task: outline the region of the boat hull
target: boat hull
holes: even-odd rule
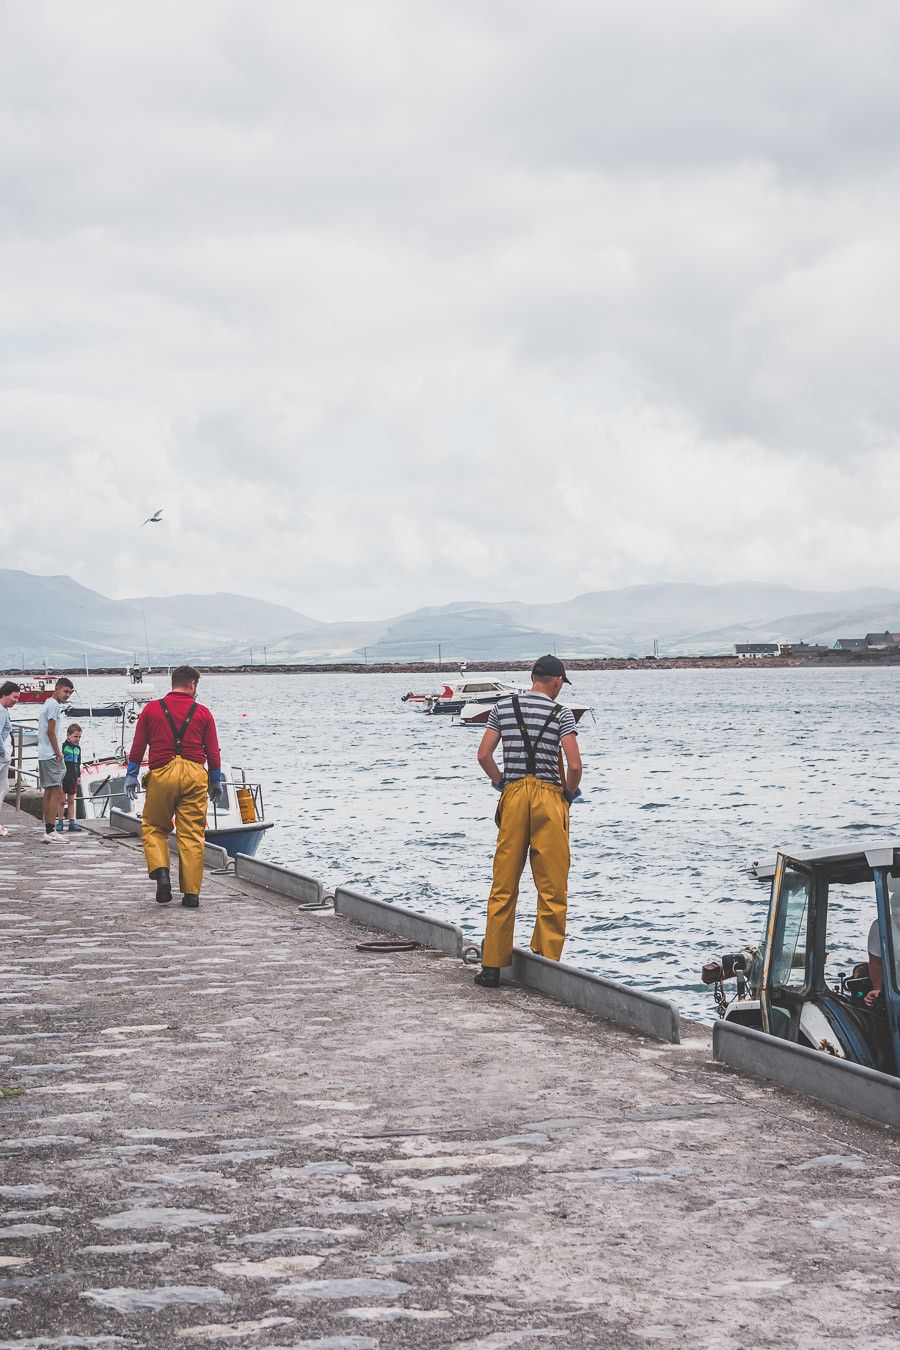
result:
[[[273,827],[274,822],[258,821],[206,830],[206,840],[209,844],[224,848],[230,857],[234,858],[239,853],[252,857],[256,854],[265,832]]]
[[[482,726],[486,724],[493,705],[485,706],[486,705],[468,703],[460,711],[460,724],[468,726]],[[586,706],[574,705],[564,705],[572,712],[577,724],[590,709]]]

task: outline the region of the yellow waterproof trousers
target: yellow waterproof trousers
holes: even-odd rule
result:
[[[569,835],[569,808],[560,787],[529,775],[510,783],[503,789],[496,817],[499,830],[493,868],[493,882],[488,901],[487,925],[482,957],[483,966],[502,967],[509,965],[512,954],[516,906],[521,876],[530,851],[531,869],[538,893],[537,917],[531,941],[531,951],[559,961],[565,938],[568,875],[570,862]]]
[[[142,816],[142,839],[148,873],[160,867],[169,867],[168,841],[175,823],[179,863],[179,882],[182,893],[199,895],[203,876],[204,847],[207,811],[208,775],[205,766],[176,756],[164,766],[151,770],[146,777],[146,793]]]

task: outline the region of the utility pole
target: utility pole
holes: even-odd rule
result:
[[[268,647],[264,646],[264,664],[267,665],[267,648]]]
[[[147,663],[148,669],[150,666],[150,655],[148,631],[145,612],[142,608],[141,612],[143,623],[145,639],[145,646]]]
[[[439,641],[438,646],[438,664],[441,665],[442,663],[442,645]]]
[[[249,648],[250,658],[250,664],[253,665],[253,651],[252,647]]]
[[[363,649],[364,653],[364,663],[367,667],[368,665],[367,646],[366,648],[365,645]]]

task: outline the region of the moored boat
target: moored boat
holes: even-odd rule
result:
[[[8,677],[20,686],[18,705],[35,704],[41,705],[53,697],[56,683],[58,677],[51,675],[44,675],[40,676]]]
[[[459,680],[452,683],[445,683],[441,691],[428,695],[406,694],[404,701],[413,703],[417,709],[431,715],[458,715],[467,703],[477,703],[489,707],[504,695],[528,692],[525,688],[486,676],[469,676],[462,674]]]
[[[249,781],[243,768],[222,763],[223,800],[219,803],[209,803],[205,835],[208,843],[224,848],[231,858],[240,853],[255,856],[264,835],[275,823],[265,820],[261,784]],[[78,795],[78,818],[107,819],[112,806],[125,813],[140,816],[142,811],[143,786],[136,802],[132,803],[125,793],[125,775],[128,764],[115,757],[91,761],[83,766]]]
[[[94,717],[107,718],[118,717],[121,721],[115,753],[84,758],[76,797],[76,819],[105,820],[113,807],[127,814],[141,815],[143,788],[134,804],[125,794],[125,777],[127,766],[128,724],[135,721],[139,711],[133,700],[94,708],[64,708],[64,716],[89,721]],[[250,781],[244,768],[222,763],[224,798],[220,804],[209,802],[206,835],[207,842],[221,846],[233,857],[239,852],[254,857],[264,835],[275,823],[265,819],[261,784]],[[37,730],[31,719],[13,718],[13,746],[16,753],[21,735],[23,756],[23,780],[27,785],[36,781]],[[145,759],[141,778],[148,767]]]
[[[492,708],[496,700],[492,700],[489,704],[476,701],[464,705],[459,714],[459,724],[469,726],[482,726],[486,724]],[[592,708],[588,705],[560,703],[560,707],[566,707],[573,713],[576,723],[580,722],[586,713],[592,712]],[[508,692],[523,692],[521,691],[511,690]]]

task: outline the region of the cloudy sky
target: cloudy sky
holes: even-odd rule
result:
[[[230,589],[292,604],[323,619],[377,616],[459,598],[557,600],[585,590],[660,580],[772,580],[812,586],[899,585],[900,160],[900,6],[882,0],[352,0],[30,1],[2,0],[0,163],[2,566],[70,575],[113,596]],[[141,519],[161,505],[165,523],[140,530]]]

